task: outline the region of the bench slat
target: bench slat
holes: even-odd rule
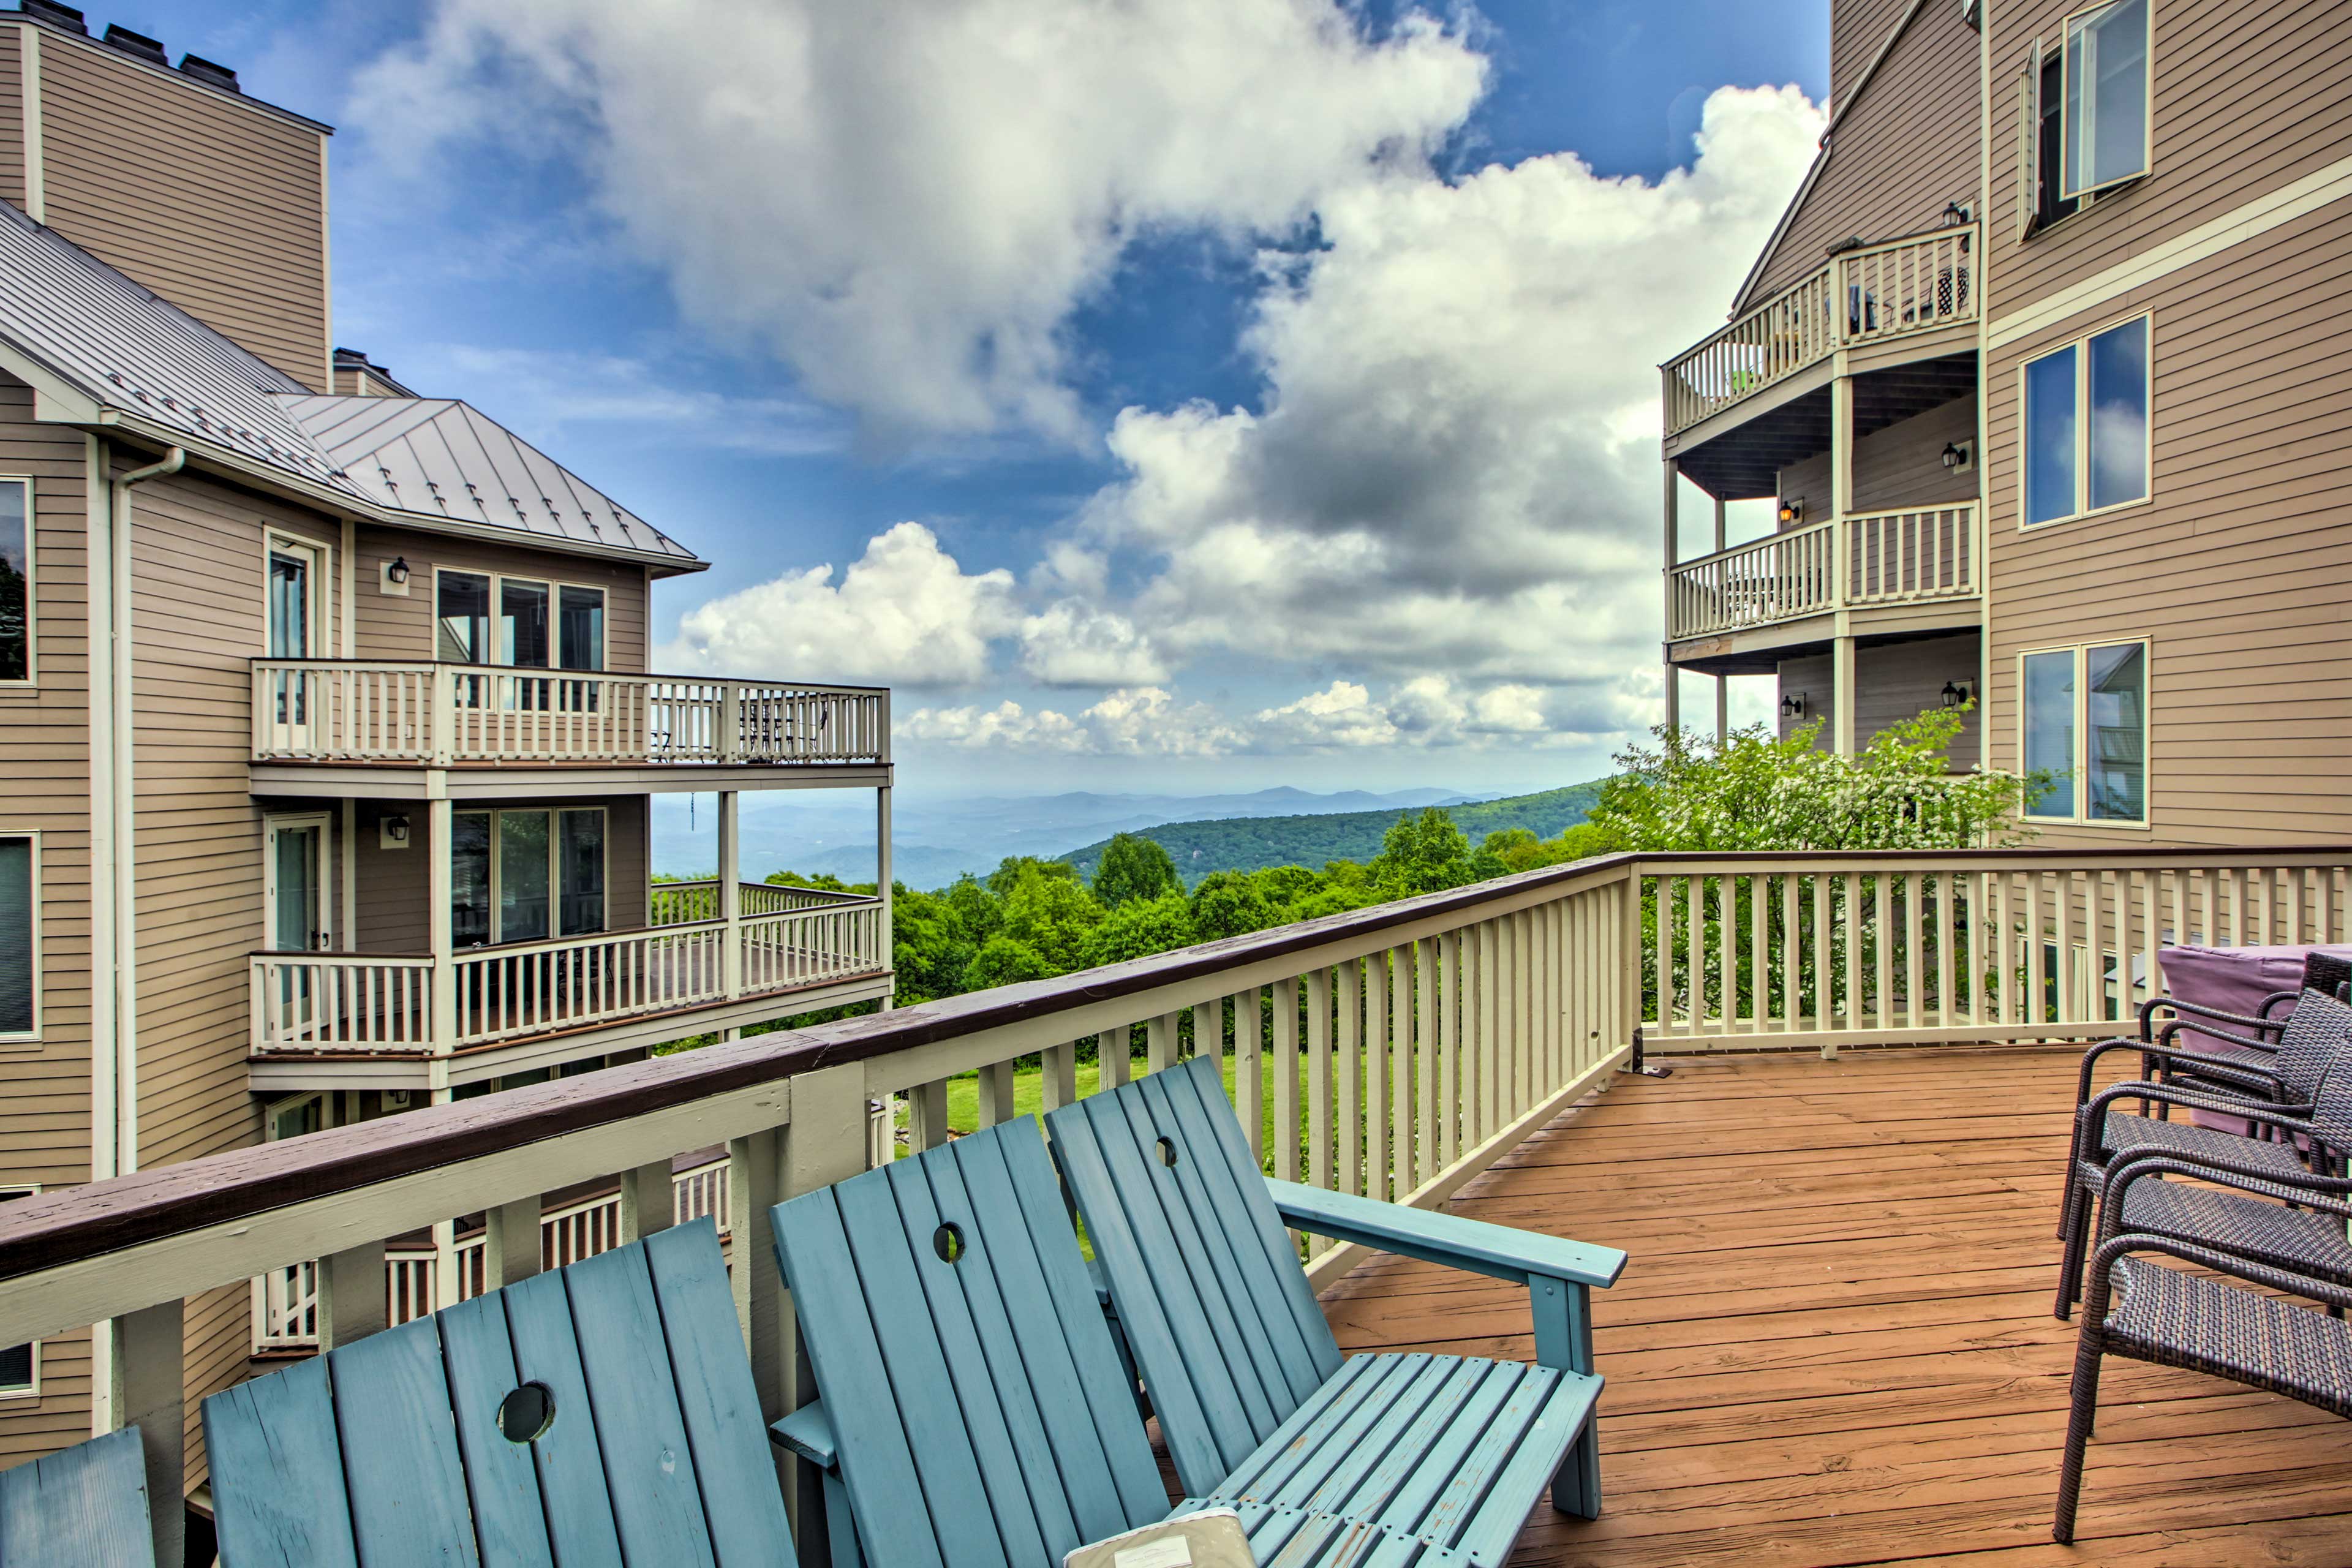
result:
[[[214,1482],[215,1534],[225,1560],[245,1568],[359,1568],[326,1360],[307,1361],[266,1378],[234,1386],[205,1400],[201,1415]],[[233,1479],[250,1477],[254,1484],[238,1485]]]
[[[365,1337],[335,1351],[330,1369],[353,1531],[365,1561],[468,1563],[478,1563],[436,1325],[430,1317]]]
[[[556,1558],[567,1568],[581,1563],[595,1568],[623,1568],[624,1560],[605,1475],[604,1460],[572,1321],[563,1272],[536,1275],[502,1289],[497,1296],[503,1303],[519,1380],[542,1383],[552,1395],[555,1415],[549,1432],[530,1447],[546,1507],[546,1521]]]
[[[635,1568],[714,1568],[698,1479],[664,1345],[664,1331],[643,1247],[630,1247],[594,1256],[569,1267],[564,1275],[579,1350],[605,1464],[605,1478],[625,1563]]]
[[[0,1565],[37,1564],[43,1568],[153,1568],[154,1557],[142,1443],[137,1426],[110,1433],[0,1472]]]
[[[499,1404],[520,1384],[512,1344],[500,1299],[487,1295],[452,1306],[437,1315],[459,1448],[472,1496],[476,1532],[487,1563],[520,1568],[552,1568],[555,1562],[531,1447],[509,1441],[496,1426]],[[574,1420],[582,1419],[578,1405],[568,1412]]]

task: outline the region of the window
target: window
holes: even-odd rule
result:
[[[600,807],[559,810],[532,809],[457,813],[453,817],[452,867],[452,942],[459,948],[600,931],[605,928],[605,810]]]
[[[2021,518],[2024,527],[2053,522],[2145,500],[2150,497],[2150,319],[2144,315],[2029,361],[2021,368],[2022,416]]]
[[[2064,37],[2061,196],[2072,198],[2145,174],[2149,167],[2149,0],[2116,0],[2069,18]]]
[[[2027,805],[2027,816],[2052,820],[2145,824],[2147,818],[2148,644],[2137,640],[2025,653],[2021,658],[2021,752],[2024,771],[2056,774],[2054,784]]]
[[[443,569],[436,572],[436,658],[445,662],[499,665],[522,668],[604,669],[605,654],[606,589],[499,574]]]
[[[39,1397],[40,1342],[0,1348],[0,1398]],[[0,1186],[0,1202],[11,1201],[37,1194],[42,1189],[37,1184],[20,1184]]]
[[[39,920],[37,841],[31,835],[0,837],[0,1038],[28,1039],[37,1037],[39,1022]]]
[[[0,682],[21,682],[32,679],[32,567],[31,563],[32,485],[28,479],[0,479]]]
[[[436,598],[436,658],[445,662],[479,664],[491,662],[489,652],[490,578],[486,574],[445,571],[437,574]]]

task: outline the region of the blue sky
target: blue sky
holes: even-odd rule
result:
[[[1810,154],[1826,77],[1827,5],[1711,0],[1492,0],[1474,11],[1308,0],[1148,0],[1115,26],[1084,0],[871,1],[848,13],[825,0],[438,0],[413,5],[121,0],[89,11],[240,69],[247,90],[339,126],[331,149],[336,332],[424,393],[467,397],[716,562],[656,594],[662,663],[791,679],[886,681],[896,689],[903,781],[911,789],[1533,788],[1590,776],[1657,711],[1654,363],[1712,326]]]

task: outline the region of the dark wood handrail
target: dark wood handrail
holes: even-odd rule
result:
[[[1437,917],[1462,915],[1467,924],[1482,907],[1558,884],[1733,858],[1730,851],[1611,854],[1098,968],[693,1051],[202,1158],[19,1199],[0,1211],[0,1279],[9,1279],[280,1208],[810,1072],[1034,1020],[1356,938],[1370,938]],[[2352,847],[2317,846],[2251,848],[2040,848],[1945,851],[1768,852],[1738,857],[1759,871],[1822,858],[1867,864],[1935,858],[1989,866],[2104,858],[2218,865],[2299,854],[2352,858]]]

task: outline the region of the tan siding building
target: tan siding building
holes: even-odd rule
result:
[[[57,7],[0,14],[0,1200],[624,1061],[682,1037],[723,1035],[890,994],[888,858],[872,896],[742,884],[730,858],[744,790],[871,788],[879,835],[888,821],[887,693],[784,679],[648,674],[653,583],[706,563],[579,477],[464,405],[419,398],[362,353],[331,346],[322,126],[243,96],[232,74],[114,30],[100,40]],[[185,1481],[202,1488],[201,1396],[318,1343],[316,1282],[307,1265],[187,1303]],[[26,1380],[0,1371],[0,1467],[116,1426],[105,1369],[118,1328],[35,1346]],[[477,1288],[480,1216],[452,1215],[386,1260],[394,1316],[415,1316]],[[651,797],[680,790],[716,796],[721,875],[656,896]],[[617,1199],[617,1179],[560,1195],[572,1212]]]
[[[1668,470],[1718,499],[1778,498],[1788,520],[1773,537],[1666,563],[1669,671],[1777,675],[1785,728],[1824,717],[1824,743],[1856,747],[1885,723],[1962,689],[1982,700],[1954,761],[2063,775],[2036,815],[2046,841],[2091,845],[2339,841],[2348,824],[2338,780],[2352,763],[2352,339],[2336,326],[2352,305],[2352,8],[2213,0],[1869,5],[1832,5],[1833,121],[1824,153],[1734,309],[1733,324],[1666,366]],[[1966,529],[1927,521],[1932,507],[1966,507]]]

